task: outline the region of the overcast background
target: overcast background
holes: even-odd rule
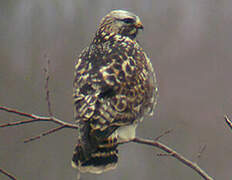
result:
[[[138,37],[141,44],[150,57],[155,68],[159,84],[159,101],[153,118],[144,121],[138,128],[138,137],[153,138],[159,135],[165,130],[174,129],[172,133],[162,138],[162,142],[176,150],[191,160],[196,162],[214,178],[220,180],[229,180],[232,176],[232,131],[225,123],[223,119],[224,112],[232,115],[232,86],[231,82],[232,72],[232,0],[226,0],[125,0],[23,0],[0,0],[0,104],[32,113],[43,115],[47,115],[47,105],[45,100],[43,68],[46,64],[45,53],[51,61],[50,76],[50,85],[53,112],[59,118],[73,123],[72,87],[75,59],[82,49],[88,45],[93,37],[100,19],[112,9],[127,9],[139,15],[146,29]],[[24,139],[54,127],[52,123],[42,122],[16,127],[0,129],[0,168],[4,168],[21,180],[42,180],[46,179],[57,180],[76,180],[76,170],[71,167],[72,154],[76,141],[76,131],[67,129],[27,144],[22,143]],[[82,174],[82,180],[116,180],[123,179],[144,180],[148,179],[171,180],[198,180],[202,179],[196,172],[171,157],[156,157],[160,150],[150,147],[133,143],[120,146],[120,157],[117,169],[100,175]],[[0,111],[0,123],[12,122],[22,118]],[[199,160],[197,156],[199,150],[205,144],[206,148]],[[0,180],[8,179],[0,174]]]

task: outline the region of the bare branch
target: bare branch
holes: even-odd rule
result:
[[[201,157],[207,146],[208,145],[204,144],[202,145],[201,145],[198,153],[197,154],[197,159],[199,160]]]
[[[59,125],[64,126],[64,128],[78,129],[78,125],[72,123],[68,123],[58,119],[54,117],[41,116],[33,114],[29,114],[29,113],[22,112],[18,110],[10,108],[4,106],[0,106],[0,110],[2,110],[11,113],[18,114],[16,115],[27,117],[32,119],[28,119],[14,122],[10,123],[2,124],[1,123],[0,128],[14,126],[16,126],[28,123],[39,122],[43,121],[52,122]]]
[[[169,154],[173,157],[180,161],[187,166],[191,168],[195,171],[202,177],[206,180],[213,180],[213,178],[211,177],[202,169],[195,163],[191,161],[186,158],[169,147],[157,141],[148,140],[146,139],[136,138],[130,141],[132,142],[142,144],[143,144],[156,147],[164,151]]]
[[[34,140],[39,139],[43,136],[44,136],[48,135],[65,128],[78,129],[78,125],[76,124],[68,123],[58,119],[54,117],[38,116],[40,115],[31,114],[19,111],[15,109],[9,108],[4,106],[0,106],[0,110],[7,111],[5,112],[13,113],[20,116],[27,117],[30,119],[21,120],[14,122],[2,124],[0,124],[0,128],[15,126],[17,126],[30,123],[39,122],[43,121],[52,122],[61,126],[54,128],[40,134],[40,135],[27,139],[24,141],[25,143],[30,142]]]
[[[224,115],[224,118],[228,126],[232,129],[232,122],[228,116],[229,115]]]
[[[39,119],[29,119],[27,120],[23,120],[10,123],[0,124],[0,128],[8,127],[13,126],[17,126],[29,123],[35,122]]]
[[[52,122],[56,124],[57,124],[61,125],[59,126],[43,133],[37,136],[25,140],[25,142],[29,142],[34,140],[39,139],[43,136],[45,136],[49,134],[51,134],[64,128],[78,129],[78,125],[70,123],[65,122],[54,117],[48,117],[40,116],[23,112],[3,106],[0,106],[0,110],[2,110],[11,113],[18,114],[16,115],[27,117],[33,119],[19,121],[11,123],[8,123],[0,125],[0,128],[5,127],[16,126],[28,123],[44,121]],[[213,178],[211,177],[195,163],[191,161],[184,157],[183,156],[167,146],[161,143],[156,140],[155,141],[144,139],[138,138],[136,138],[130,141],[126,141],[118,142],[117,145],[132,142],[156,147],[166,152],[165,156],[169,155],[177,159],[186,165],[194,170],[201,176],[206,180],[213,180]],[[166,134],[170,133],[171,132],[169,129],[155,139],[159,139]]]
[[[189,160],[179,153],[178,153],[174,150],[169,147],[158,141],[155,141],[146,139],[138,138],[137,136],[137,138],[127,141],[116,142],[118,143],[115,143],[119,145],[127,143],[132,142],[140,144],[142,144],[159,148],[160,149],[167,153],[161,153],[157,155],[160,156],[171,156],[175,158],[187,166],[191,168],[196,172],[202,177],[206,180],[213,180],[213,178],[211,177],[202,169],[195,163]]]
[[[4,174],[6,176],[10,179],[13,180],[17,180],[14,176],[7,172],[7,171],[0,168],[0,173]]]
[[[170,129],[163,132],[163,133],[155,138],[155,141],[157,141],[164,136],[172,132],[173,130],[174,129]]]
[[[22,116],[30,118],[32,118],[36,119],[37,118],[36,115],[31,114],[19,111],[15,109],[4,106],[0,106],[0,110],[2,110],[7,112],[16,114]]]
[[[24,143],[26,143],[36,140],[40,139],[43,135],[44,136],[51,134],[64,128],[66,127],[64,126],[61,126],[54,128],[44,132],[39,135],[33,137],[27,138],[29,139],[24,140]]]
[[[48,112],[50,117],[54,116],[53,115],[51,104],[50,96],[49,85],[49,81],[50,77],[49,72],[50,59],[48,58],[46,54],[45,53],[45,57],[47,61],[47,67],[44,68],[45,77],[46,83],[45,81],[45,86],[44,88],[46,92],[46,99],[48,106]]]

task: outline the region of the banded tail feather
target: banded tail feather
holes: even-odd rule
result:
[[[118,156],[117,142],[119,142],[134,139],[136,133],[137,123],[133,123],[132,125],[126,126],[121,127],[115,130],[106,140],[101,143],[96,147],[96,145],[92,145],[92,146],[94,150],[91,152],[87,152],[81,143],[78,143],[78,144],[75,149],[72,160],[72,166],[75,168],[79,169],[79,171],[83,173],[87,172],[97,174],[111,170],[117,168]]]
[[[117,144],[115,144],[117,140],[116,137],[113,141],[111,140],[107,140],[98,145],[95,151],[91,152],[87,155],[85,154],[88,154],[85,150],[81,144],[78,144],[75,149],[72,160],[72,166],[75,168],[79,169],[79,171],[83,173],[87,172],[97,174],[111,170],[115,168],[116,168],[118,160],[118,155]]]

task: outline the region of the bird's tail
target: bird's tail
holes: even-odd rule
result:
[[[115,137],[115,139],[111,140],[112,141],[107,140],[98,145],[94,151],[89,153],[84,152],[86,151],[84,147],[79,143],[76,147],[73,155],[72,162],[72,166],[75,168],[79,169],[79,171],[83,173],[87,172],[97,174],[116,168],[118,159],[118,153],[116,141],[117,141]]]

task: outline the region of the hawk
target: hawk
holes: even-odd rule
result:
[[[139,30],[144,28],[139,17],[132,13],[124,10],[113,10],[102,19],[94,37],[89,46],[82,51],[78,58],[75,66],[74,89],[74,117],[79,125],[79,139],[72,158],[72,166],[79,169],[80,172],[88,172],[98,174],[115,168],[117,164],[118,158],[117,142],[128,140],[135,138],[135,131],[138,124],[145,117],[152,114],[156,102],[158,90],[154,71],[150,60],[142,48],[136,40],[136,36]]]

